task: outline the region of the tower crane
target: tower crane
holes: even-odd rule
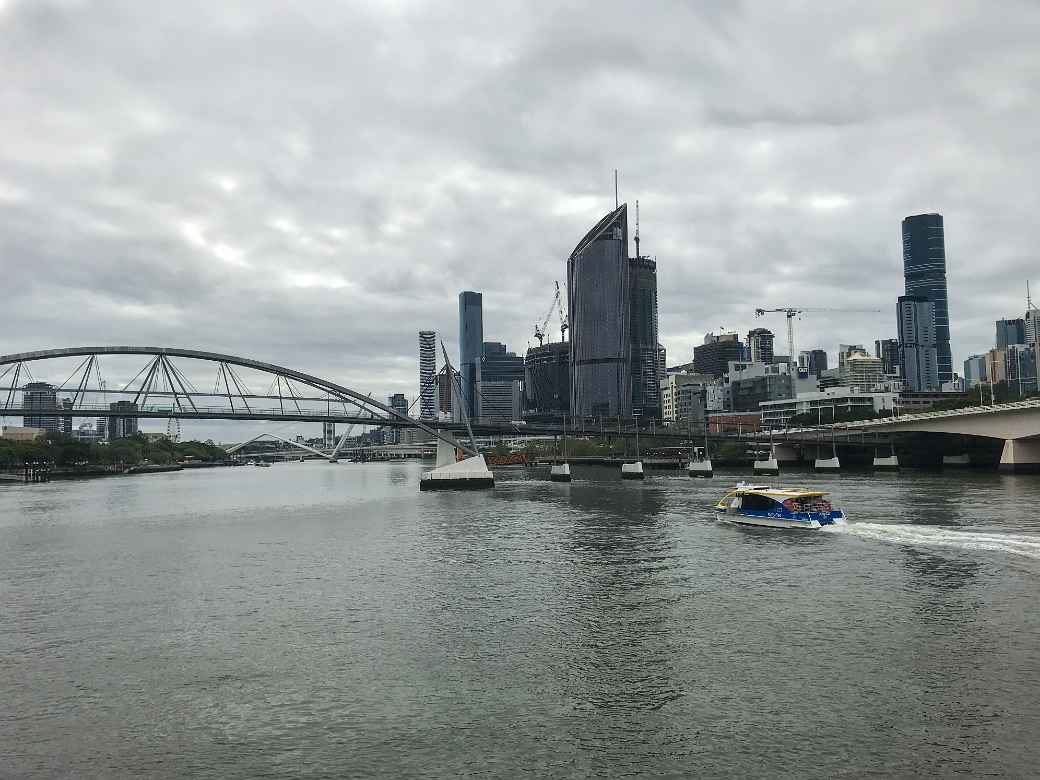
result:
[[[555,300],[557,304],[560,323],[561,342],[566,340],[566,332],[569,327],[569,323],[567,317],[564,312],[562,302],[562,297],[558,281],[555,282],[556,290]]]
[[[797,363],[797,357],[794,352],[794,336],[793,319],[804,313],[829,312],[852,313],[883,313],[878,309],[854,309],[832,308],[786,307],[770,309],[755,308],[755,317],[761,317],[769,313],[784,313],[786,317],[787,331],[788,356],[791,361]]]
[[[558,311],[561,324],[561,341],[568,326],[565,316],[563,312],[560,287],[558,281],[555,284],[555,292],[553,300],[547,312],[540,322],[536,322],[534,328],[534,335],[538,340],[540,346],[542,346],[547,335],[548,323],[554,312]]]

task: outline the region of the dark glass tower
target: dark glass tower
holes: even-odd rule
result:
[[[661,419],[661,408],[658,342],[658,297],[656,261],[648,257],[630,258],[629,267],[631,289],[630,300],[630,322],[632,394],[632,412],[646,418]]]
[[[623,204],[603,217],[580,241],[570,256],[567,264],[571,362],[571,412],[581,416],[630,417],[632,412],[631,339],[631,275],[627,250],[628,242],[627,204]]]
[[[460,351],[459,370],[461,379],[462,403],[467,414],[472,420],[480,416],[479,404],[483,339],[482,316],[482,293],[464,291],[459,294],[459,347]]]
[[[949,321],[943,217],[939,214],[923,214],[905,217],[902,223],[903,256],[906,295],[924,297],[935,303],[935,326],[938,378],[939,384],[953,380],[953,372]]]

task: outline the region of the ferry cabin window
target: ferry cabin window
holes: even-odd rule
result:
[[[756,494],[745,494],[743,497],[742,508],[747,510],[768,511],[779,508],[776,501],[768,497]]]

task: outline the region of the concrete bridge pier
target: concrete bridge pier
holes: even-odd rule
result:
[[[999,471],[1007,473],[1040,473],[1040,439],[1009,439],[1005,441],[999,465]]]
[[[814,470],[817,472],[836,472],[840,471],[840,463],[839,459],[836,455],[829,458],[817,458],[814,462]]]
[[[887,456],[881,456],[875,455],[873,462],[873,469],[879,471],[897,471],[899,468],[899,464],[898,457],[894,454]]]
[[[774,476],[779,474],[779,465],[776,459],[771,456],[765,460],[755,460],[753,463],[753,474],[763,476]]]
[[[781,462],[797,462],[797,453],[795,449],[788,445],[773,445],[765,460],[755,460],[753,463],[753,472],[755,475],[768,476],[775,476],[779,474],[780,466]]]

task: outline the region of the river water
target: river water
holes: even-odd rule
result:
[[[418,493],[418,464],[309,462],[0,488],[0,777],[560,777],[687,776],[832,777],[838,775],[1035,776],[1040,769],[1040,478],[991,474],[801,475],[797,481],[824,484],[851,517],[844,530],[813,532],[741,528],[715,523],[708,506],[740,476],[735,472],[700,482],[676,473],[652,473],[644,483],[621,482],[612,469],[578,469],[570,486],[541,481],[533,471],[501,472],[494,491]]]

